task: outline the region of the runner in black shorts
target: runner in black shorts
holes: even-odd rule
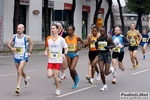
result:
[[[130,27],[130,29],[127,33],[127,39],[128,39],[130,44],[129,45],[129,49],[130,57],[132,64],[132,68],[130,69],[136,69],[139,65],[139,63],[136,54],[137,56],[137,53],[138,47],[142,38],[142,37],[138,30],[135,29],[135,24],[132,23]]]
[[[98,57],[95,56],[97,56],[99,52],[98,53],[98,49],[96,49],[95,43],[99,37],[101,35],[98,34],[98,30],[97,26],[94,26],[92,29],[92,33],[89,35],[88,36],[86,42],[86,46],[90,45],[89,46],[89,50],[90,48],[88,56],[90,60],[91,65],[94,60],[96,61],[95,65],[96,67],[93,67],[92,65],[91,74],[91,78],[88,79],[89,83],[93,84],[95,71],[96,69],[97,73],[97,80],[100,80],[100,76],[99,71],[97,67],[96,64],[98,61]]]
[[[116,80],[116,70],[117,62],[118,60],[118,65],[121,70],[124,71],[123,63],[124,55],[124,47],[129,45],[129,43],[127,39],[122,35],[121,36],[121,32],[120,27],[116,27],[115,30],[115,34],[112,38],[112,39],[116,46],[117,47],[113,48],[112,57],[112,65],[111,69],[113,67],[115,70],[114,74],[113,72],[113,77],[112,84],[116,84],[117,83]]]
[[[115,45],[111,38],[108,36],[107,37],[106,30],[103,26],[100,30],[101,35],[98,39],[97,42],[95,42],[96,47],[99,49],[98,59],[99,69],[100,67],[101,78],[103,83],[103,87],[99,90],[102,91],[107,90],[106,80],[105,79],[105,75],[109,75],[111,73],[109,72],[114,73],[115,70],[113,69],[114,70],[110,70],[111,56],[110,50],[108,49],[111,49],[115,47]],[[91,64],[94,66],[95,66],[93,63]]]

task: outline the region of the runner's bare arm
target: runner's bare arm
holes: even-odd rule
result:
[[[142,39],[142,36],[138,30],[137,32],[139,39],[139,43],[138,43],[139,45]]]
[[[85,42],[85,46],[87,46],[91,43],[90,38],[90,33],[87,37],[86,41]]]
[[[30,37],[31,36],[26,36],[28,42],[30,46],[29,49],[29,53],[32,53],[33,45],[33,43]]]
[[[11,45],[14,39],[14,35],[15,36],[14,34],[9,41],[7,45],[10,50],[12,51],[14,50],[12,50],[13,48]]]
[[[111,49],[117,46],[115,44],[110,37],[108,37],[108,39],[111,44],[109,47]]]

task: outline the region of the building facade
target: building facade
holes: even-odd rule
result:
[[[43,0],[20,0],[20,18],[19,23],[21,23],[25,25],[25,34],[30,35],[31,39],[32,37],[33,42],[44,41],[45,41],[44,26],[43,15],[44,17],[43,10]],[[75,32],[76,34],[84,39],[86,38],[86,36],[90,31],[90,26],[93,22],[93,20],[95,9],[95,4],[96,6],[95,0],[76,0],[76,7],[74,15],[74,25],[76,29]],[[13,23],[14,5],[14,0],[0,0],[1,9],[0,10],[1,14],[0,12],[0,42],[1,40],[0,47],[2,51],[2,47],[3,43],[7,43],[13,34]],[[50,20],[49,21],[49,25],[53,24],[56,21],[60,21],[65,25],[65,29],[67,29],[68,23],[68,19],[72,4],[72,0],[49,0],[48,9],[49,7],[49,16]],[[108,7],[107,0],[103,0],[103,2],[99,11],[99,16],[97,17],[102,19],[102,26],[103,24],[103,19],[108,9]],[[108,30],[110,27],[110,21],[108,21]]]

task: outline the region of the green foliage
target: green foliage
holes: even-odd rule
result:
[[[138,13],[139,9],[140,10],[142,14],[149,14],[150,12],[150,0],[124,0],[126,1],[126,5],[129,9],[135,13]]]

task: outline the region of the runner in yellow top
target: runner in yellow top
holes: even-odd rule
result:
[[[72,88],[72,89],[76,89],[78,87],[79,77],[79,76],[76,71],[75,68],[77,64],[79,58],[78,45],[78,41],[81,41],[79,42],[84,43],[82,39],[75,34],[74,35],[75,27],[73,26],[69,26],[68,29],[68,35],[65,39],[68,45],[68,50],[67,57],[68,65],[70,72],[70,74],[74,82],[74,84]]]
[[[138,30],[135,29],[135,25],[133,22],[130,27],[130,29],[127,33],[127,39],[128,39],[130,44],[129,45],[129,49],[128,49],[130,54],[130,58],[133,66],[132,67],[131,69],[133,69],[137,68],[139,64],[138,62],[137,55],[136,57],[137,53],[138,47],[142,38],[142,37]],[[136,65],[135,63],[136,60]]]
[[[100,36],[100,32],[99,34],[97,26],[94,26],[92,29],[91,33],[88,35],[85,45],[87,45],[85,46],[89,45],[89,52],[88,56],[90,61],[90,66],[94,61],[95,63],[94,63],[96,67],[91,66],[91,71],[90,69],[91,73],[90,71],[91,75],[90,76],[92,77],[86,76],[86,78],[89,82],[89,83],[93,84],[94,80],[95,69],[97,72],[97,80],[100,80],[100,75],[99,70],[96,65],[96,64],[97,62],[98,63],[98,53],[99,53],[98,49],[96,49],[95,43],[99,37]]]

